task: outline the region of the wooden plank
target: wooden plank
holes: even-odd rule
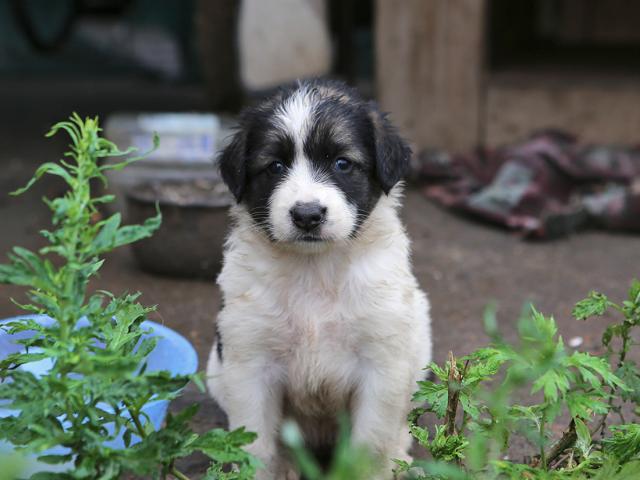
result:
[[[463,150],[475,146],[482,137],[480,120],[482,116],[483,102],[484,49],[486,0],[404,0],[398,1],[376,0],[376,71],[377,95],[382,108],[390,112],[394,121],[418,149],[429,147]]]
[[[487,144],[492,146],[513,142],[526,137],[534,130],[546,128],[559,128],[579,135],[584,142],[640,144],[640,92],[638,88],[638,75],[609,75],[593,73],[558,74],[549,73],[515,73],[496,75],[490,79],[487,100],[487,115],[486,138]]]

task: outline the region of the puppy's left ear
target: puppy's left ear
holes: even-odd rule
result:
[[[412,151],[408,144],[398,133],[396,129],[388,120],[386,114],[381,113],[374,107],[371,114],[375,137],[376,175],[385,194],[389,193],[393,186],[405,177],[409,170]]]

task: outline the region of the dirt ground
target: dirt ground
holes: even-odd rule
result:
[[[497,302],[500,326],[508,338],[514,335],[516,320],[524,302],[532,301],[542,312],[554,315],[565,340],[580,335],[584,340],[583,349],[595,351],[606,319],[583,323],[572,320],[570,314],[573,304],[592,289],[598,289],[618,300],[624,295],[631,279],[640,274],[640,239],[635,236],[588,232],[550,243],[527,243],[504,231],[459,218],[428,203],[416,188],[407,191],[403,214],[413,245],[414,272],[432,301],[434,360],[442,362],[450,350],[459,355],[467,353],[486,342],[481,320],[483,310],[489,302]],[[0,126],[0,256],[15,244],[34,249],[39,243],[38,230],[48,225],[48,213],[39,198],[60,193],[60,185],[46,180],[29,194],[16,199],[5,194],[24,184],[39,163],[57,159],[65,144],[41,138],[49,125],[75,110],[82,114],[106,114],[121,110],[199,110],[206,107],[203,93],[196,88],[159,86],[140,81],[130,82],[28,82],[17,80],[0,81],[0,105],[4,106]],[[125,248],[110,255],[95,286],[117,292],[142,291],[144,303],[159,305],[154,319],[179,331],[195,345],[203,369],[213,339],[215,314],[220,304],[220,295],[213,280],[184,280],[145,274],[137,268],[129,250]],[[206,395],[190,390],[179,402],[203,404],[197,420],[198,430],[224,424],[224,416]],[[0,285],[0,318],[19,313],[8,297],[21,298],[21,292],[15,288]],[[192,473],[202,472],[203,464],[196,458],[185,466]]]

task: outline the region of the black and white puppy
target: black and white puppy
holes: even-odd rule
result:
[[[401,192],[400,180],[408,169],[410,149],[373,103],[364,101],[355,91],[338,82],[308,81],[284,91],[241,115],[240,128],[220,158],[221,175],[238,202],[230,211],[234,223],[225,246],[224,265],[218,280],[225,304],[217,319],[218,339],[210,356],[207,373],[209,390],[228,415],[231,429],[243,426],[259,435],[249,449],[266,465],[258,479],[292,478],[278,442],[281,422],[289,417],[297,421],[310,445],[323,446],[335,441],[337,412],[347,411],[352,423],[352,442],[368,446],[382,461],[379,478],[391,478],[391,458],[407,459],[410,442],[406,420],[412,392],[431,356],[429,305],[411,270],[409,241],[397,213]]]

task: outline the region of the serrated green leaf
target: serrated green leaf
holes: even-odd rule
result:
[[[600,293],[592,291],[587,298],[577,303],[572,312],[575,319],[584,320],[590,317],[603,315],[610,306],[610,302],[606,296]]]
[[[604,451],[613,455],[617,458],[620,463],[625,463],[634,460],[640,460],[640,424],[626,424],[624,425],[618,425],[610,427],[613,436],[603,440]]]
[[[427,402],[427,409],[435,413],[440,418],[444,417],[446,411],[448,390],[446,385],[442,384],[438,384],[428,381],[418,382],[419,388],[417,392],[415,392],[412,399],[416,402]]]

